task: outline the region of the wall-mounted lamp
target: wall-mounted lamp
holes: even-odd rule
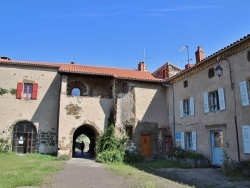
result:
[[[215,69],[215,74],[219,77],[222,75],[223,71],[222,67],[219,65],[217,65]]]

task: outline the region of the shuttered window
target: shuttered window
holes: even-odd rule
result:
[[[239,83],[240,87],[240,91],[241,97],[242,106],[248,106],[249,104],[249,93],[248,91],[250,87],[249,86],[250,81],[244,81]]]
[[[203,95],[204,101],[204,113],[212,112],[216,112],[218,110],[224,110],[226,109],[224,93],[224,89],[222,88],[219,89],[208,93],[204,93]]]
[[[188,116],[192,115],[191,116],[195,115],[194,102],[194,98],[192,97],[183,101],[180,101],[179,105],[180,107],[180,117]]]
[[[250,126],[248,125],[244,125],[246,126],[242,126],[242,133],[243,145],[243,149],[244,153],[250,153]]]
[[[36,83],[23,83],[19,82],[17,85],[17,89],[16,96],[17,99],[23,99],[21,98],[27,99],[31,99],[35,100],[37,99],[38,89],[38,84]]]

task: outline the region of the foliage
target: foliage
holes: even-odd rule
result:
[[[11,95],[16,95],[17,90],[13,88],[12,87],[9,91]]]
[[[171,154],[170,152],[170,157],[174,156],[175,157],[178,159],[183,159],[187,158],[197,160],[203,160],[205,158],[203,154],[198,153],[194,151],[185,150],[179,147],[173,147],[172,150]]]
[[[120,162],[124,160],[125,152],[125,145],[128,140],[128,137],[124,137],[123,139],[119,139],[115,137],[115,128],[113,124],[111,124],[105,131],[105,132],[97,137],[96,148],[95,147],[97,156],[96,160],[100,162],[113,162],[118,161]]]
[[[127,151],[126,149],[125,154],[124,162],[128,163],[141,162],[145,159],[140,155],[136,154],[138,153]]]
[[[60,160],[56,157],[50,156],[51,155],[32,154],[18,155],[12,152],[7,153],[0,153],[0,176],[1,188],[19,187],[24,186],[37,186],[42,184],[46,179],[46,183],[49,183],[45,177],[50,176],[62,169],[65,162]],[[49,186],[44,186],[47,187]]]
[[[8,93],[8,90],[0,87],[0,96],[1,96]]]
[[[0,153],[5,153],[9,152],[10,146],[8,144],[7,140],[1,139],[0,140]]]

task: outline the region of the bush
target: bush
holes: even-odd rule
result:
[[[144,158],[140,155],[136,154],[138,153],[127,151],[125,151],[125,155],[124,162],[129,163],[140,162],[144,160]]]
[[[7,140],[1,139],[0,140],[0,153],[5,153],[9,152],[10,146],[8,144]]]
[[[95,148],[97,156],[96,159],[99,162],[121,162],[124,160],[125,152],[125,145],[128,140],[128,137],[124,137],[123,139],[119,139],[115,137],[115,128],[113,124],[111,124],[105,131],[104,133],[99,136],[98,136],[96,144],[96,148]]]

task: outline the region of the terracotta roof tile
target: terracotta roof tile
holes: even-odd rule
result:
[[[74,73],[84,74],[97,75],[108,76],[112,76],[116,78],[123,79],[137,80],[146,81],[160,82],[163,80],[153,76],[150,72],[146,72],[142,71],[127,69],[115,68],[105,67],[91,66],[72,64],[58,64],[54,63],[34,62],[19,61],[9,60],[4,60],[0,59],[0,65],[2,64],[21,65],[25,66],[44,67],[51,67],[58,68],[60,73],[61,72]]]

